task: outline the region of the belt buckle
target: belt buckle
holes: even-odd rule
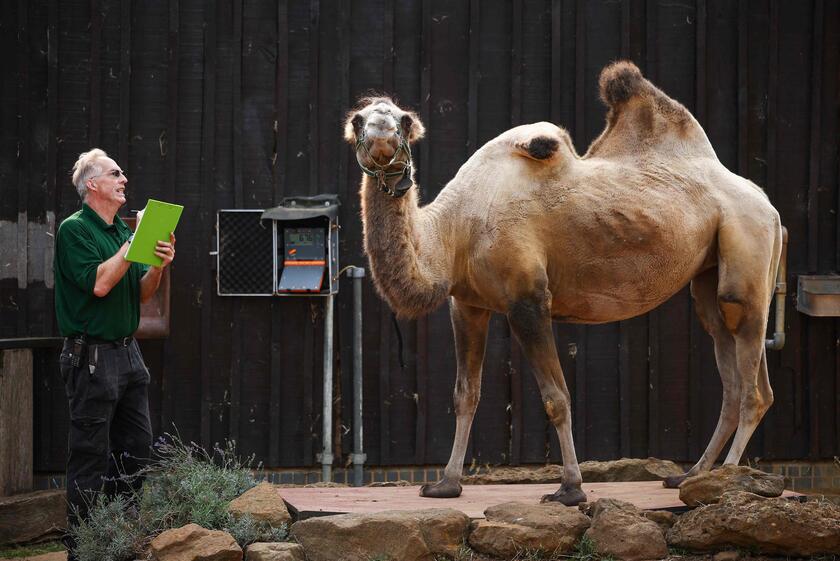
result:
[[[119,340],[118,339],[118,344],[124,347],[127,347],[130,343],[131,336],[127,336],[123,338]]]

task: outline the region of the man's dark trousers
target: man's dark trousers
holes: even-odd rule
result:
[[[67,338],[60,356],[60,367],[69,403],[70,419],[67,472],[68,525],[72,526],[87,517],[89,504],[96,492],[103,490],[110,495],[141,489],[142,482],[138,477],[128,481],[119,475],[133,475],[144,465],[149,456],[152,437],[148,405],[149,372],[145,365],[137,343],[134,339],[111,343],[90,344],[78,367],[72,366],[73,339]],[[92,372],[90,366],[93,362],[95,366]]]

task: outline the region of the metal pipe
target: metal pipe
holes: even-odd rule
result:
[[[364,484],[363,473],[363,466],[366,460],[366,456],[363,452],[363,393],[362,304],[362,280],[365,275],[365,268],[351,267],[346,274],[353,279],[353,375],[354,400],[353,411],[354,451],[352,455],[352,461],[354,468],[353,485],[359,487]]]
[[[786,265],[788,241],[788,230],[783,226],[782,229],[782,249],[779,263],[777,273],[776,285],[774,294],[775,298],[775,329],[773,339],[765,339],[765,348],[768,350],[778,350],[782,349],[785,343],[785,331],[784,327],[785,313],[786,287]]]
[[[323,362],[324,373],[323,378],[323,412],[322,437],[323,447],[321,455],[322,473],[322,482],[332,482],[331,470],[333,461],[332,446],[332,417],[333,395],[333,314],[334,295],[330,294],[326,297],[325,308]]]

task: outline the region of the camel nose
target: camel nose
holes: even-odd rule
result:
[[[389,115],[378,113],[372,113],[368,119],[365,127],[367,136],[371,138],[386,138],[392,136],[396,129],[396,124],[393,118]]]

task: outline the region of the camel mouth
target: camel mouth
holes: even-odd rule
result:
[[[372,135],[364,127],[356,143],[356,155],[357,163],[365,174],[376,178],[379,189],[395,198],[401,198],[413,184],[412,177],[412,161],[410,149],[407,141],[396,127],[389,136],[385,127],[377,127],[378,131]]]

